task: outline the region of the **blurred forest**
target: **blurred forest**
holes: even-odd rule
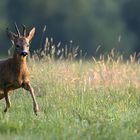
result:
[[[55,43],[62,42],[62,47],[69,43],[71,39],[73,41],[73,45],[78,46],[82,49],[84,53],[87,52],[87,56],[97,56],[102,53],[103,54],[110,52],[111,49],[114,48],[126,57],[135,52],[139,53],[140,49],[140,15],[139,17],[140,9],[140,0],[56,0],[1,0],[0,3],[0,54],[6,54],[11,45],[7,38],[4,30],[8,27],[14,31],[14,22],[16,21],[18,25],[25,24],[30,30],[33,25],[37,29],[35,38],[33,40],[32,46],[32,50],[44,46],[45,37],[53,38]],[[40,42],[42,34],[42,31],[45,25],[47,28],[44,37],[42,45],[40,46]],[[98,52],[95,50],[100,47]]]

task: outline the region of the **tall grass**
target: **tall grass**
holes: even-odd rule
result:
[[[34,88],[40,108],[40,113],[36,117],[33,113],[30,95],[21,89],[13,92],[11,96],[12,106],[10,110],[7,114],[3,114],[2,112],[4,108],[4,102],[1,100],[0,113],[0,139],[9,140],[32,140],[30,139],[39,140],[91,140],[95,139],[100,140],[106,139],[107,140],[127,140],[140,139],[140,93],[139,89],[140,81],[140,68],[139,61],[135,61],[135,56],[131,56],[129,60],[124,62],[122,55],[116,58],[112,51],[108,56],[106,60],[102,55],[98,61],[94,58],[89,61],[83,61],[82,59],[76,60],[74,55],[69,51],[66,52],[61,48],[62,53],[58,59],[54,54],[58,54],[54,51],[47,52],[48,47],[43,50],[39,50],[36,52],[29,58],[28,63],[31,74],[32,84]],[[63,54],[67,54],[63,58]],[[51,48],[51,49],[55,49],[55,47]],[[46,40],[48,44],[50,43]],[[48,46],[52,47],[52,45]]]

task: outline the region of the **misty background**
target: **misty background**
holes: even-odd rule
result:
[[[32,51],[40,47],[44,47],[45,37],[53,38],[55,44],[61,42],[62,48],[72,40],[74,46],[79,46],[83,53],[87,53],[88,57],[92,56],[96,57],[96,56],[110,52],[114,48],[126,57],[135,52],[140,53],[140,0],[56,0],[1,0],[0,3],[0,54],[3,55],[7,54],[7,50],[12,46],[6,35],[5,31],[7,27],[14,31],[14,22],[16,21],[19,26],[23,23],[27,26],[29,30],[34,26],[36,27],[36,34],[32,42],[31,49]],[[40,46],[42,31],[46,24],[46,31],[43,38],[41,46]],[[99,48],[98,52],[95,51]]]

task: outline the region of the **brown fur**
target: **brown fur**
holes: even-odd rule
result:
[[[8,36],[15,46],[19,44],[18,48],[15,47],[14,56],[5,60],[1,60],[0,63],[0,99],[6,98],[5,99],[6,103],[6,107],[4,111],[7,112],[11,105],[9,97],[9,92],[16,89],[21,88],[21,87],[29,91],[31,95],[33,102],[33,108],[36,115],[39,110],[38,105],[36,100],[35,97],[33,89],[30,83],[30,77],[26,61],[26,56],[22,56],[21,53],[23,51],[27,53],[28,55],[29,47],[29,43],[30,41],[33,37],[35,32],[35,28],[33,28],[27,37],[23,36],[16,36],[13,32],[9,31],[7,31]]]

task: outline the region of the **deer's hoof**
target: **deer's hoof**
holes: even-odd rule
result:
[[[37,112],[39,112],[39,106],[37,104],[34,108],[34,111],[37,116]]]
[[[5,114],[8,110],[6,107],[4,110],[4,112]]]

